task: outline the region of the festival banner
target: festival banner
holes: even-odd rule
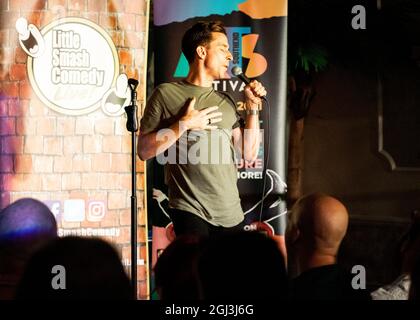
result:
[[[233,56],[229,69],[229,78],[213,81],[214,90],[229,92],[237,102],[237,109],[244,117],[244,90],[245,84],[231,73],[231,69],[236,66],[241,68],[245,76],[262,82],[268,92],[267,99],[269,103],[264,103],[260,115],[260,121],[263,139],[257,160],[251,166],[243,162],[238,163],[238,185],[241,197],[241,203],[245,214],[246,230],[260,230],[277,239],[280,247],[284,251],[283,238],[287,208],[285,200],[286,186],[286,91],[287,17],[287,0],[236,0],[224,1],[204,0],[200,1],[184,0],[154,0],[154,46],[155,86],[165,82],[178,81],[188,75],[188,63],[181,50],[181,40],[184,32],[197,21],[221,20],[226,27],[230,50]],[[149,216],[153,225],[153,242],[152,265],[156,260],[157,255],[174,237],[171,222],[167,213],[167,192],[163,177],[163,168],[154,160],[148,169],[149,183],[148,202]],[[161,236],[167,238],[158,240]]]

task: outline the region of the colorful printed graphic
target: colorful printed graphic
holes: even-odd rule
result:
[[[181,22],[191,18],[202,17],[213,15],[225,15],[230,14],[235,11],[241,12],[254,19],[265,19],[286,16],[287,12],[287,0],[276,0],[260,1],[252,0],[222,1],[216,2],[211,0],[201,1],[199,6],[194,0],[157,0],[154,2],[155,8],[154,24],[158,26],[176,22]],[[255,51],[259,37],[259,33],[252,33],[251,26],[242,26],[232,27],[228,26],[226,27],[230,49],[233,55],[233,60],[228,71],[231,78],[231,68],[237,66],[241,68],[246,76],[250,78],[255,78],[261,76],[266,70],[268,66],[266,58],[262,54]],[[179,52],[180,55],[178,61],[173,77],[178,78],[185,77],[188,73],[188,62],[183,54]],[[245,69],[242,62],[243,57],[250,60],[246,69]]]
[[[215,90],[228,92],[236,100],[238,113],[244,110],[244,91],[245,84],[230,73],[233,67],[240,67],[247,78],[255,78],[264,84],[268,92],[268,98],[271,107],[264,103],[260,115],[260,121],[263,131],[258,159],[252,167],[243,162],[238,163],[238,185],[241,196],[247,230],[260,230],[272,235],[280,235],[284,233],[287,209],[284,196],[286,192],[285,178],[286,130],[286,77],[287,11],[287,0],[247,1],[221,1],[207,0],[199,1],[177,0],[155,0],[154,5],[154,18],[155,26],[154,33],[156,41],[155,54],[155,85],[165,82],[178,81],[187,75],[189,70],[188,62],[182,53],[181,46],[182,36],[189,27],[199,21],[221,20],[225,26],[230,49],[233,58],[228,69],[228,78],[216,80],[212,84]],[[159,201],[154,192],[152,197],[148,199],[148,207],[152,215],[151,219],[154,226],[164,228],[170,221],[163,204],[166,200]],[[162,171],[157,163],[153,163],[153,188],[166,193]]]
[[[287,16],[287,0],[266,0],[262,1],[258,0],[231,0],[227,1],[217,0],[201,0],[198,4],[196,0],[154,0],[154,22],[156,26],[160,26],[174,22],[181,22],[190,18],[201,17],[207,17],[211,15],[225,15],[230,14],[235,11],[240,11],[246,14],[253,19],[261,19],[275,17]]]
[[[174,22],[181,22],[193,17],[205,17],[214,14],[222,15],[229,14],[233,11],[239,11],[238,5],[247,1],[245,0],[238,0],[222,1],[206,0],[197,2],[196,0],[154,0],[154,22],[156,26],[165,25]]]
[[[287,15],[287,0],[266,0],[262,1],[258,0],[248,0],[238,5],[239,10],[246,14],[254,19],[262,19],[276,17],[282,17]]]
[[[267,60],[262,54],[255,52],[259,36],[258,34],[251,34],[251,27],[226,27],[226,29],[229,45],[233,58],[232,62],[230,64],[228,71],[230,77],[232,76],[231,69],[236,66],[241,68],[246,76],[250,78],[255,78],[262,75],[267,70]],[[188,62],[183,53],[180,53],[180,57],[173,77],[186,77],[189,70]],[[243,57],[249,60],[247,68],[244,70],[243,61]]]

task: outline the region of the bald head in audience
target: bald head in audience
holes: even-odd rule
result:
[[[336,259],[339,247],[346,233],[348,224],[348,213],[344,205],[336,199],[328,195],[316,193],[305,196],[299,199],[293,207],[289,219],[286,234],[286,241],[290,255],[291,262],[295,269],[290,271],[296,275],[312,268],[336,263]]]

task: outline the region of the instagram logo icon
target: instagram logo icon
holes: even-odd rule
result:
[[[88,205],[87,220],[93,222],[98,222],[102,220],[104,218],[105,214],[105,203],[102,201],[89,201]]]

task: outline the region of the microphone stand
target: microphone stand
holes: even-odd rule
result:
[[[131,90],[131,101],[130,105],[124,108],[127,114],[127,120],[126,127],[128,131],[132,133],[132,146],[131,150],[132,154],[132,183],[131,206],[131,274],[132,288],[134,292],[134,297],[137,301],[137,204],[136,181],[136,136],[135,132],[139,131],[138,130],[137,111],[137,104],[136,106],[137,96],[136,89],[138,85],[138,80],[130,78],[128,81],[128,84]]]

